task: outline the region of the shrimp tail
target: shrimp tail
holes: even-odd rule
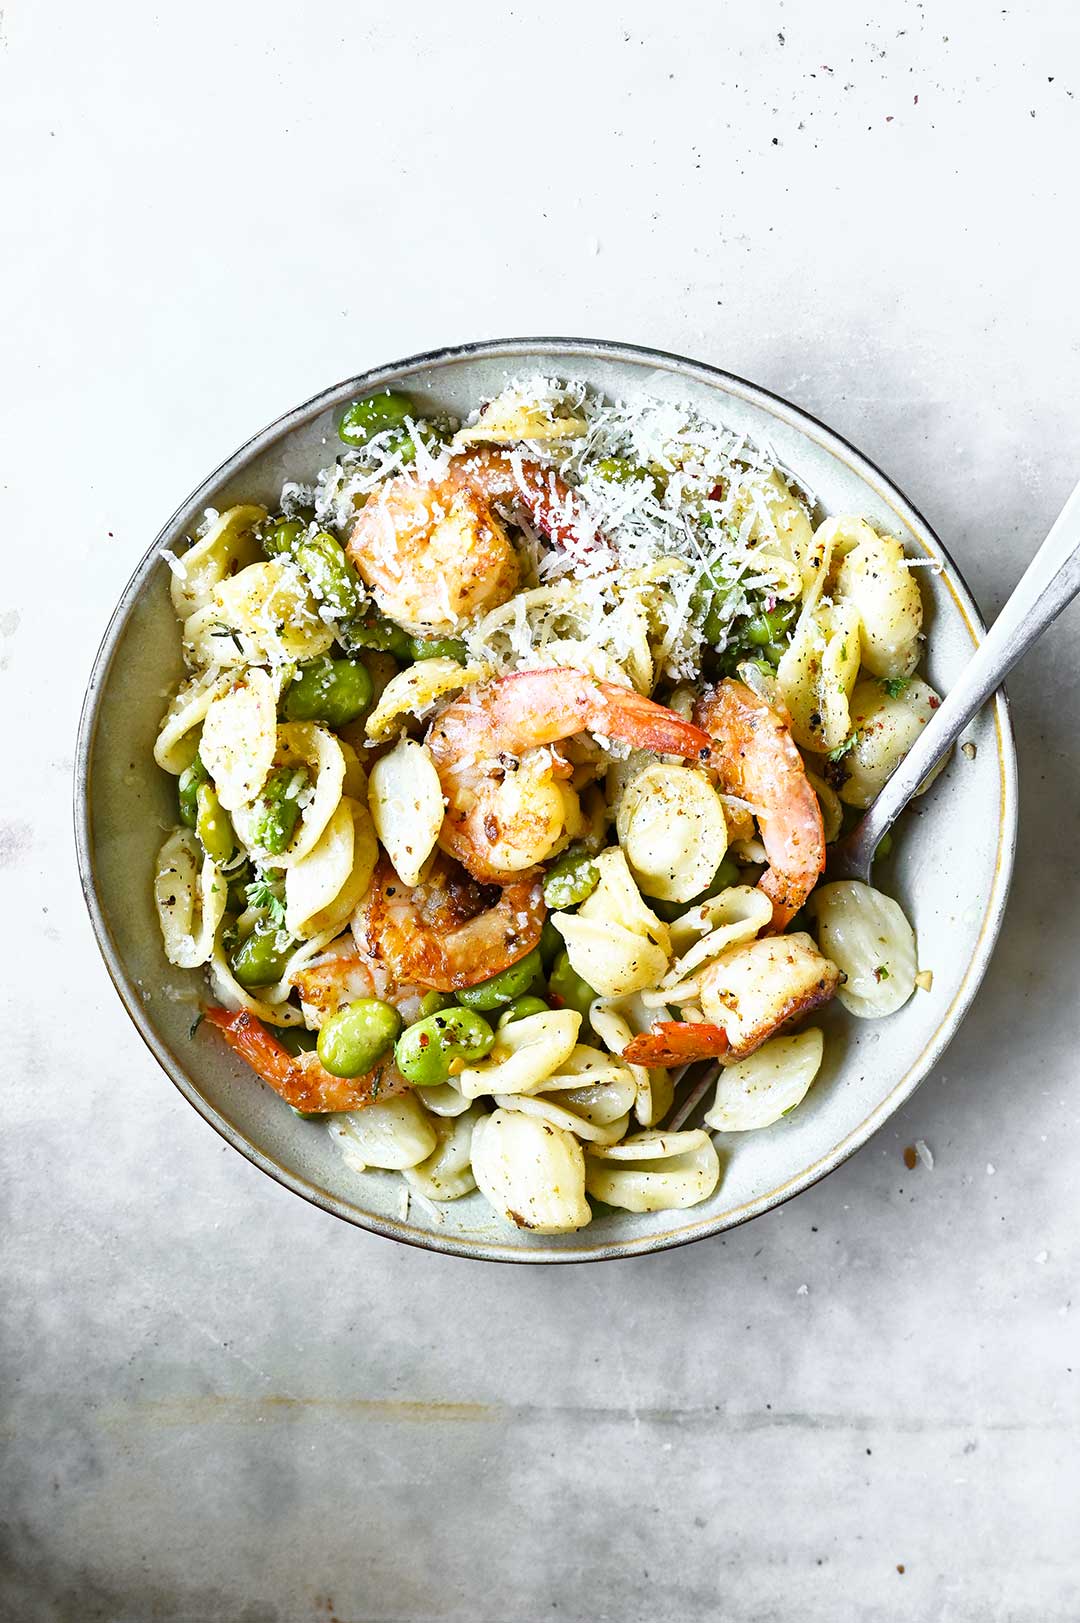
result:
[[[712,742],[708,734],[670,709],[628,687],[586,677],[576,669],[561,667],[516,672],[505,676],[489,690],[493,718],[510,734],[526,732],[528,744],[553,743],[586,730],[629,743],[632,747],[691,758],[708,756]]]
[[[338,1078],[325,1071],[313,1052],[294,1059],[258,1018],[244,1010],[234,1012],[220,1007],[211,1007],[205,1011],[205,1020],[220,1032],[228,1046],[254,1070],[257,1075],[294,1109],[306,1113],[334,1113],[359,1109],[406,1086],[391,1066],[377,1066],[370,1072],[354,1078]]]
[[[629,1063],[653,1067],[673,1067],[723,1055],[729,1046],[726,1032],[719,1026],[705,1022],[667,1022],[655,1022],[650,1030],[633,1038],[623,1051],[622,1058]]]

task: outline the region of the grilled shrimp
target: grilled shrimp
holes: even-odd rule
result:
[[[693,719],[712,736],[713,742],[707,764],[716,773],[722,791],[746,800],[754,807],[769,865],[758,884],[773,904],[772,932],[782,931],[802,905],[825,868],[825,845],[821,810],[816,793],[807,778],[804,764],[784,717],[742,683],[726,678],[697,702]]]
[[[487,891],[447,857],[439,855],[428,877],[412,888],[403,884],[385,856],[376,870],[366,909],[366,942],[371,955],[398,980],[447,993],[489,979],[527,955],[539,943],[545,912],[540,883],[520,878],[496,892]]]
[[[392,478],[372,494],[354,522],[346,550],[383,613],[411,633],[441,636],[454,631],[463,619],[507,602],[519,585],[519,561],[494,504],[520,504],[540,532],[562,547],[590,544],[572,492],[552,469],[487,448],[454,457],[440,477],[424,481],[408,473]]]
[[[584,829],[577,797],[567,781],[573,769],[553,746],[587,730],[657,752],[699,758],[711,748],[707,734],[674,712],[628,688],[594,679],[570,667],[518,671],[472,690],[446,707],[433,723],[427,738],[448,806],[438,843],[484,883],[509,884]]]
[[[326,1071],[313,1050],[293,1057],[256,1017],[245,1011],[234,1012],[217,1006],[206,1010],[205,1019],[219,1031],[228,1045],[281,1097],[295,1109],[307,1113],[331,1113],[353,1111],[406,1090],[408,1085],[390,1061],[379,1062],[370,1072],[351,1078],[339,1078]]]
[[[397,1007],[406,1025],[418,1018],[422,991],[413,985],[402,984],[371,956],[362,933],[359,942],[349,933],[341,937],[324,954],[295,973],[290,980],[298,992],[308,1021],[319,1026],[346,1005],[359,998],[376,998]]]

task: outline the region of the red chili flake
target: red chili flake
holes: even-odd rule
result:
[[[932,710],[936,710],[940,705],[941,701],[938,697],[931,695],[928,700],[929,705]]]
[[[430,1036],[426,1033],[422,1032],[419,1040],[419,1044],[422,1049],[430,1045]]]

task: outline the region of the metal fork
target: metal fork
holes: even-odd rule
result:
[[[1000,686],[1011,669],[1080,591],[1080,484],[1074,490],[1021,579],[954,686],[852,832],[827,849],[826,879],[855,879],[869,884],[874,854],[880,842],[932,770],[951,749],[962,731]],[[719,1066],[711,1065],[675,1109],[666,1130],[676,1131],[690,1118],[719,1074]]]

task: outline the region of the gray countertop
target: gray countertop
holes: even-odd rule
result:
[[[317,1623],[894,1619],[1063,1623],[1080,1615],[1077,1266],[1080,806],[1078,610],[1071,609],[1011,683],[1022,783],[1020,848],[1005,931],[981,995],[944,1061],[897,1117],[849,1164],[793,1203],[720,1240],[617,1265],[541,1270],[444,1260],[347,1229],[275,1186],[223,1145],[170,1088],[129,1027],[98,959],[79,895],[70,830],[71,755],[80,690],[111,605],[151,535],[191,486],[253,429],[336,377],[426,346],[515,332],[600,333],[698,355],[789,396],[854,440],[910,493],[951,548],[986,613],[995,612],[1080,472],[1076,184],[1080,23],[1069,0],[1000,5],[836,0],[820,15],[794,3],[464,8],[229,0],[80,7],[59,0],[0,13],[0,112],[9,250],[0,264],[4,547],[0,655],[5,754],[0,860],[4,937],[1,1615],[6,1621]],[[920,1138],[934,1158],[908,1171],[902,1151]]]

